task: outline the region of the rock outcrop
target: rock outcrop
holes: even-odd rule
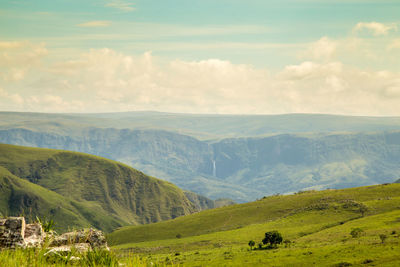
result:
[[[25,244],[28,247],[38,247],[42,245],[45,237],[45,232],[44,232],[41,224],[37,223],[33,224],[27,224],[25,228],[25,232],[24,236]]]
[[[53,252],[60,252],[71,251],[72,246],[73,248],[80,252],[85,252],[94,249],[109,249],[104,235],[101,231],[93,229],[87,229],[70,232],[59,235],[51,234],[47,234],[44,232],[40,223],[29,224],[25,224],[25,217],[8,217],[10,218],[0,219],[0,248],[14,248],[41,247],[44,243],[45,238],[47,238],[49,250]]]
[[[74,246],[77,250],[82,249],[86,250],[93,249],[108,249],[107,243],[105,237],[101,231],[93,229],[85,229],[77,231],[65,233],[59,236],[55,236],[50,242],[50,247],[70,247]]]
[[[21,247],[25,246],[25,219],[22,217],[12,217],[5,219],[0,219],[0,247],[10,248]]]

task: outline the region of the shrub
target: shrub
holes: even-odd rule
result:
[[[387,238],[388,237],[384,234],[380,234],[379,236],[381,240],[381,243],[384,243]]]
[[[251,248],[252,250],[255,245],[255,241],[251,240],[250,240],[248,244],[250,246],[250,250]]]
[[[286,248],[291,246],[292,241],[285,239],[283,242]]]
[[[47,220],[46,218],[41,219],[38,217],[36,217],[36,221],[41,224],[44,232],[48,233],[53,231],[54,229],[55,224],[54,220],[50,219],[51,220]]]
[[[367,259],[363,261],[362,264],[368,264],[373,262],[373,260],[369,259]]]
[[[264,245],[268,245],[268,243],[270,247],[277,247],[277,245],[282,243],[283,239],[281,234],[277,231],[271,231],[265,233],[265,237],[262,241],[262,242]]]
[[[362,203],[360,203],[359,210],[360,214],[361,212],[362,217],[364,217],[365,213],[368,212],[368,207]]]
[[[361,228],[353,228],[350,233],[350,234],[353,238],[357,238],[361,236],[364,232]]]
[[[182,239],[182,236],[179,232],[176,236],[176,238],[180,239],[181,237]]]

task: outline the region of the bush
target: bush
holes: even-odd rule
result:
[[[384,234],[380,234],[379,236],[381,240],[381,243],[384,243],[387,238],[388,237]]]
[[[362,264],[368,264],[373,262],[373,260],[369,259],[367,259],[363,261]]]
[[[277,231],[271,231],[265,233],[265,237],[262,241],[262,242],[264,245],[268,245],[268,243],[270,247],[277,247],[277,245],[282,243],[283,239],[281,234]]]
[[[41,224],[42,227],[44,232],[48,233],[54,231],[55,222],[52,219],[48,220],[45,218],[41,219],[38,217],[36,217],[36,221]]]
[[[250,246],[250,250],[251,248],[252,250],[255,245],[255,241],[251,240],[250,240],[248,244]]]
[[[350,233],[350,234],[353,238],[357,238],[361,236],[364,232],[361,228],[353,228]]]
[[[291,246],[292,241],[285,239],[283,242],[286,248]]]

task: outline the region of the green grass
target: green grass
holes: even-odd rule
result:
[[[119,258],[112,252],[104,250],[96,250],[83,253],[77,253],[76,251],[60,254],[46,254],[47,249],[17,249],[15,250],[6,250],[0,251],[0,266],[15,267],[33,267],[31,266],[39,267],[50,266],[59,267],[70,266],[93,267],[99,266],[117,267],[121,266],[132,267],[147,267],[150,262],[135,255],[130,255],[129,257]],[[163,266],[164,264],[158,265]]]
[[[123,164],[99,157],[86,154],[59,150],[32,148],[0,144],[0,215],[7,216],[25,215],[27,218],[46,217],[55,221],[57,230],[64,231],[69,227],[85,227],[90,226],[107,231],[114,229],[119,226],[130,224],[141,224],[174,218],[181,215],[189,214],[195,211],[193,204],[186,198],[183,191],[170,183],[153,178]]]
[[[400,184],[392,184],[337,190],[315,191],[286,196],[273,196],[255,202],[210,210],[168,221],[148,225],[123,227],[108,235],[108,239],[117,253],[133,252],[148,260],[159,262],[170,262],[187,266],[330,266],[347,263],[357,266],[398,266],[400,262],[400,193]],[[257,245],[262,240],[264,233],[272,230],[278,230],[284,238],[293,241],[289,248],[282,245],[277,249],[249,251],[248,240],[255,240]],[[352,238],[350,233],[353,228],[361,228],[364,232],[360,238]],[[363,215],[359,210],[362,205],[368,206],[368,211]],[[382,245],[379,235],[384,234],[389,237]],[[181,234],[181,238],[176,237],[177,233]]]

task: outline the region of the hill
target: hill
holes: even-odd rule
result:
[[[233,138],[210,141],[199,140],[193,137],[176,133],[157,130],[143,130],[89,128],[81,131],[79,136],[62,135],[24,129],[0,130],[0,142],[37,147],[45,147],[83,152],[101,156],[123,162],[155,177],[161,177],[181,187],[212,199],[229,198],[237,202],[247,202],[270,194],[295,192],[301,190],[351,187],[391,182],[400,178],[400,131],[364,133],[287,134],[283,134],[263,137]]]
[[[51,218],[55,220],[60,230],[66,230],[67,226],[76,227],[91,226],[108,231],[122,225],[150,223],[170,219],[195,212],[196,208],[187,198],[182,190],[170,183],[150,177],[132,168],[120,163],[95,156],[80,153],[58,150],[31,148],[10,145],[0,144],[0,212],[4,215],[14,215],[25,214],[28,218],[43,217]]]
[[[284,196],[280,195],[268,197],[254,202],[209,210],[168,221],[148,225],[123,227],[109,234],[107,238],[114,249],[122,254],[126,251],[134,252],[148,261],[162,263],[167,262],[189,266],[205,265],[210,266],[242,266],[246,265],[271,266],[345,266],[369,264],[376,266],[398,266],[400,259],[397,252],[400,247],[399,233],[400,225],[400,196],[400,184],[388,184],[340,190],[310,191]],[[278,230],[288,242],[277,249],[263,250],[248,250],[248,240],[255,240],[257,245],[264,236],[264,232]],[[351,231],[356,228],[361,228],[360,237],[352,237]]]

